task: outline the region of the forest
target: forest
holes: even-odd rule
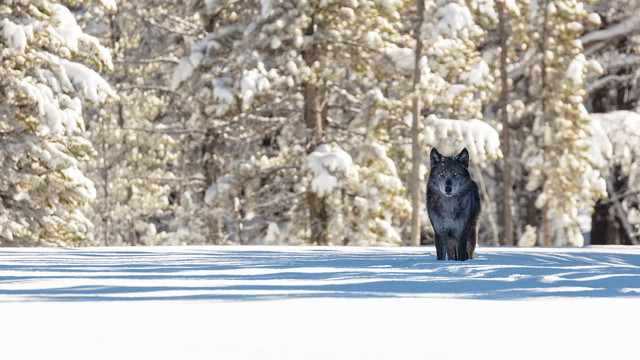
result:
[[[640,244],[640,0],[167,0],[1,0],[0,9],[0,246],[33,246],[200,245],[207,244],[429,245],[435,241],[426,210],[425,187],[429,172],[429,153],[433,147],[448,157],[468,148],[472,175],[481,190],[479,245],[526,246],[581,246],[591,244]]]

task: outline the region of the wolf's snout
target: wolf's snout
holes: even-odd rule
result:
[[[452,183],[450,179],[447,179],[445,182],[444,190],[445,194],[450,195],[452,191]]]

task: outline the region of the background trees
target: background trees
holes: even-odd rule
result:
[[[424,2],[368,0],[296,1],[151,1],[142,3],[101,1],[9,3],[0,10],[2,97],[0,108],[3,167],[0,190],[3,244],[24,245],[47,242],[62,245],[80,241],[92,244],[222,244],[227,243],[408,244],[411,231],[410,176],[424,183],[428,167],[422,162],[412,170],[412,143],[425,154],[434,146],[447,155],[468,147],[483,194],[480,243],[581,245],[589,213],[594,209],[592,242],[635,242],[640,225],[635,140],[638,58],[636,2],[524,1],[429,0]],[[432,242],[429,222],[422,211],[419,237],[422,244]],[[412,125],[411,112],[414,99],[423,107]],[[424,188],[411,192],[424,208]],[[415,54],[417,35],[423,44],[422,56]],[[418,4],[425,8],[423,20],[417,13]]]
[[[86,165],[86,170],[95,183],[97,192],[91,218],[96,227],[95,241],[103,245],[172,243],[175,232],[171,228],[183,201],[178,195],[181,189],[194,180],[195,174],[188,174],[181,163],[184,156],[182,147],[192,133],[185,126],[186,112],[182,110],[178,98],[169,88],[173,69],[178,63],[178,56],[183,53],[184,42],[195,37],[200,29],[189,21],[184,4],[159,0],[141,3],[133,2],[121,2],[117,12],[105,14],[99,8],[84,5],[77,8],[76,13],[90,31],[111,49],[114,67],[103,75],[114,87],[119,99],[100,108],[85,112],[88,123],[88,136],[97,152],[95,160]]]

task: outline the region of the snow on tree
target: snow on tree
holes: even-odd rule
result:
[[[93,225],[85,215],[85,205],[96,197],[95,185],[80,171],[80,162],[87,161],[95,152],[89,141],[84,137],[85,123],[83,116],[83,106],[97,106],[116,95],[106,81],[87,65],[100,69],[113,68],[109,51],[100,44],[97,39],[83,32],[68,7],[56,1],[42,0],[38,1],[4,1],[0,6],[0,74],[0,134],[2,141],[0,148],[0,243],[7,245],[33,245],[37,244],[60,245],[76,244],[91,238]],[[114,1],[99,1],[107,10],[116,11]]]
[[[640,147],[637,145],[640,140],[640,116],[637,112],[625,111],[616,111],[608,113],[600,114],[595,113],[589,114],[589,120],[591,121],[592,135],[589,140],[593,144],[597,144],[589,152],[597,161],[604,176],[610,175],[612,166],[619,166],[623,175],[628,176],[632,188],[636,188],[640,187],[640,162],[636,161],[640,158]],[[599,150],[596,154],[592,150]]]
[[[493,160],[501,157],[498,134],[489,123],[483,122],[482,108],[489,98],[492,87],[493,77],[488,66],[477,49],[483,41],[485,33],[478,24],[481,18],[487,16],[482,12],[477,11],[478,3],[473,1],[426,1],[425,6],[425,13],[433,16],[426,16],[420,30],[420,36],[424,45],[425,53],[419,61],[419,76],[418,89],[423,110],[420,125],[419,147],[423,150],[422,157],[426,159],[431,148],[435,147],[452,155],[460,151],[464,146],[469,148],[473,163],[484,165],[487,160]],[[394,146],[392,158],[397,159],[400,174],[403,178],[407,177],[411,153],[406,141],[410,137],[407,131],[411,125],[411,121],[403,115],[401,121],[408,126],[396,126],[392,135],[402,145]],[[409,48],[408,56],[403,54],[404,50],[400,49],[393,53],[397,66],[398,73],[409,79],[413,72],[413,51]],[[396,92],[405,94],[408,99],[413,92],[411,85],[397,81]],[[419,173],[419,179],[424,182],[426,175],[426,166]],[[423,212],[421,224],[429,224],[425,213]],[[423,234],[429,231],[427,226],[423,226]],[[422,189],[422,199],[424,199],[424,185]]]
[[[595,199],[606,196],[606,188],[597,164],[588,154],[588,144],[586,140],[590,134],[589,121],[584,104],[586,93],[584,89],[587,75],[591,72],[600,70],[598,64],[585,58],[582,46],[578,39],[584,28],[583,24],[593,18],[581,2],[569,2],[547,0],[532,3],[528,21],[531,40],[525,59],[525,75],[530,78],[528,91],[532,96],[527,106],[533,117],[533,124],[522,155],[528,173],[527,191],[539,191],[535,204],[537,208],[542,210],[542,237],[544,245],[557,244],[579,245],[583,242],[576,218],[580,209],[592,209]],[[553,240],[551,225],[553,219]]]
[[[181,163],[181,142],[187,140],[190,134],[183,124],[185,116],[175,95],[168,88],[173,67],[177,64],[181,49],[180,42],[194,34],[196,26],[180,16],[184,3],[168,4],[164,1],[147,1],[142,7],[138,2],[120,1],[118,12],[106,18],[97,16],[102,9],[89,6],[78,10],[79,16],[94,35],[99,36],[113,49],[114,71],[106,75],[118,93],[120,100],[87,114],[89,136],[97,151],[97,160],[87,167],[87,172],[96,183],[97,197],[93,207],[92,218],[96,227],[96,242],[107,245],[136,244],[163,244],[172,242],[174,233],[171,224],[176,212],[183,214],[176,207],[189,202],[177,193],[190,180],[188,172]]]
[[[638,189],[640,189],[640,139],[640,113],[628,111],[616,111],[608,113],[597,113],[589,114],[590,124],[593,133],[588,141],[591,145],[589,153],[599,164],[599,169],[606,179],[610,200],[620,204],[620,209],[615,205],[615,214],[633,244],[637,244],[640,240],[640,203],[638,199]],[[613,179],[625,179],[624,189],[616,189],[613,185]],[[619,194],[615,192],[621,190]]]
[[[487,100],[493,80],[489,67],[477,49],[484,36],[484,30],[477,24],[475,15],[471,11],[467,1],[434,0],[426,2],[426,12],[434,14],[426,19],[421,32],[425,44],[427,65],[423,71],[423,100],[425,107],[432,108],[433,113],[440,114],[445,118],[458,119],[482,119],[482,102]],[[468,3],[476,4],[475,0]]]
[[[464,1],[426,1],[426,12],[435,14],[426,18],[421,31],[426,50],[420,83],[421,99],[427,112],[424,124],[424,135],[422,139],[426,153],[432,146],[450,153],[458,152],[463,147],[468,146],[473,162],[480,163],[501,157],[497,132],[487,123],[482,122],[482,106],[488,99],[489,93],[492,88],[493,77],[488,66],[477,49],[484,36],[484,32],[477,22],[482,14],[474,14],[469,7],[478,8],[479,3],[472,1],[468,3]]]
[[[446,154],[453,155],[466,147],[470,154],[470,159],[475,163],[483,163],[489,160],[499,158],[501,155],[499,134],[493,127],[486,122],[477,119],[463,120],[441,119],[434,115],[429,115],[426,120],[425,137],[425,142],[433,144],[438,144],[438,150]]]
[[[636,109],[640,95],[638,80],[640,60],[640,22],[636,15],[640,9],[640,1],[617,0],[615,1],[599,1],[592,5],[594,25],[598,28],[585,33],[580,39],[585,48],[585,55],[590,59],[596,60],[602,65],[603,73],[599,77],[588,82],[586,90],[589,94],[589,99],[585,105],[590,112],[608,112],[618,110],[629,110]]]
[[[174,84],[195,94],[198,108],[191,120],[204,125],[216,140],[217,149],[209,148],[205,156],[216,161],[216,176],[210,178],[212,185],[205,194],[213,213],[228,214],[222,222],[235,242],[243,232],[242,241],[261,239],[269,223],[277,223],[291,241],[310,241],[312,222],[323,219],[316,228],[322,234],[336,222],[348,227],[356,223],[348,208],[333,201],[328,194],[316,194],[311,186],[312,174],[305,164],[318,145],[336,146],[356,160],[353,165],[360,175],[375,176],[357,162],[370,147],[378,145],[387,150],[381,152],[383,160],[388,158],[389,146],[380,144],[381,138],[389,136],[389,118],[370,119],[379,125],[366,124],[369,115],[401,118],[403,100],[393,100],[394,75],[400,63],[392,55],[406,53],[400,44],[408,44],[409,37],[402,34],[399,12],[402,2],[354,1],[305,2],[281,1],[277,2],[235,3],[228,7],[215,6],[208,8],[205,3],[194,2],[205,18],[215,19],[208,34],[192,46],[191,54],[183,58],[174,76]],[[399,226],[403,205],[378,218],[387,225],[378,228],[387,235],[388,227]],[[354,197],[368,198],[368,190],[345,191],[346,181],[335,192],[344,194],[344,201],[354,201]],[[369,100],[379,95],[383,98],[373,102],[386,109],[368,109]],[[388,185],[370,181],[368,186],[381,186],[382,193]],[[358,131],[363,126],[378,131],[364,134]],[[379,237],[362,237],[363,241],[377,242]],[[353,139],[361,136],[365,142],[361,144]],[[386,176],[398,176],[391,168]],[[263,205],[274,204],[271,209]]]

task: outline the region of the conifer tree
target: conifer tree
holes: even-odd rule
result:
[[[113,67],[109,51],[94,38],[81,30],[68,6],[52,0],[35,1],[12,1],[0,3],[0,134],[2,141],[0,145],[0,242],[4,245],[65,245],[78,244],[91,238],[92,223],[85,215],[85,205],[96,196],[94,185],[80,170],[80,162],[88,160],[96,153],[84,134],[85,126],[83,107],[97,106],[115,94],[107,83],[91,68],[109,70]],[[111,11],[117,10],[114,1],[96,1]]]
[[[527,191],[538,191],[535,206],[542,211],[542,244],[547,245],[556,244],[580,244],[582,239],[576,220],[578,210],[592,208],[595,199],[606,195],[606,188],[593,160],[589,155],[587,139],[590,132],[587,112],[583,104],[585,99],[585,83],[588,72],[599,70],[598,64],[586,60],[579,38],[584,29],[584,23],[593,19],[582,3],[547,0],[532,3],[528,21],[531,41],[529,50],[525,55],[525,76],[530,78],[528,91],[531,95],[527,110],[533,115],[533,124],[526,140],[523,155],[525,166],[529,173]]]
[[[399,44],[405,44],[410,53],[408,37],[402,34],[399,12],[402,2],[350,1],[311,2],[283,1],[238,4],[214,9],[198,7],[213,20],[211,31],[205,38],[193,46],[191,55],[183,60],[176,74],[176,84],[193,90],[202,100],[201,112],[193,121],[204,121],[218,142],[217,160],[218,175],[204,198],[214,208],[224,206],[227,210],[216,212],[229,214],[224,221],[227,235],[250,232],[249,225],[263,234],[269,222],[277,222],[287,229],[285,237],[318,243],[350,242],[346,237],[338,241],[339,227],[332,236],[330,224],[341,219],[343,224],[355,224],[347,206],[339,205],[326,196],[339,196],[342,205],[359,197],[368,198],[372,195],[363,190],[347,191],[344,187],[353,182],[341,177],[359,172],[336,173],[340,188],[322,197],[310,186],[315,176],[308,159],[321,144],[327,144],[326,151],[333,154],[347,152],[355,169],[362,168],[357,162],[362,151],[387,159],[388,147],[379,144],[380,137],[388,137],[390,116],[400,120],[404,103],[397,94],[392,94],[393,75],[400,63],[399,55],[406,54]],[[406,203],[397,199],[389,213],[375,215],[391,230],[399,224],[398,216],[405,214]],[[243,156],[232,156],[230,142],[235,140],[245,146],[234,148],[247,151]],[[265,193],[270,188],[281,201],[270,201],[256,197]],[[283,208],[268,209],[261,202],[280,204]],[[354,136],[362,136],[363,144],[352,141]],[[391,176],[397,176],[394,166],[387,173]],[[387,150],[368,152],[371,147]],[[396,189],[397,196],[402,196],[404,190]],[[397,234],[392,241],[401,241]],[[191,77],[194,68],[198,75]],[[379,108],[365,108],[376,104]],[[393,186],[404,186],[398,181]],[[248,226],[241,229],[240,222]],[[362,133],[361,129],[374,131]]]
[[[187,138],[189,132],[183,125],[186,114],[181,111],[178,99],[169,88],[172,70],[177,63],[182,47],[178,45],[196,34],[196,25],[186,21],[182,3],[168,4],[163,1],[148,1],[142,4],[132,1],[121,1],[117,12],[106,18],[94,16],[101,10],[86,6],[79,15],[103,42],[112,48],[114,68],[106,77],[115,87],[120,100],[87,114],[89,135],[97,152],[97,159],[86,168],[97,187],[97,197],[93,207],[92,219],[96,227],[96,241],[103,245],[142,244],[152,245],[172,243],[175,233],[170,225],[183,199],[177,196],[182,185],[192,180],[180,164],[181,137]]]

